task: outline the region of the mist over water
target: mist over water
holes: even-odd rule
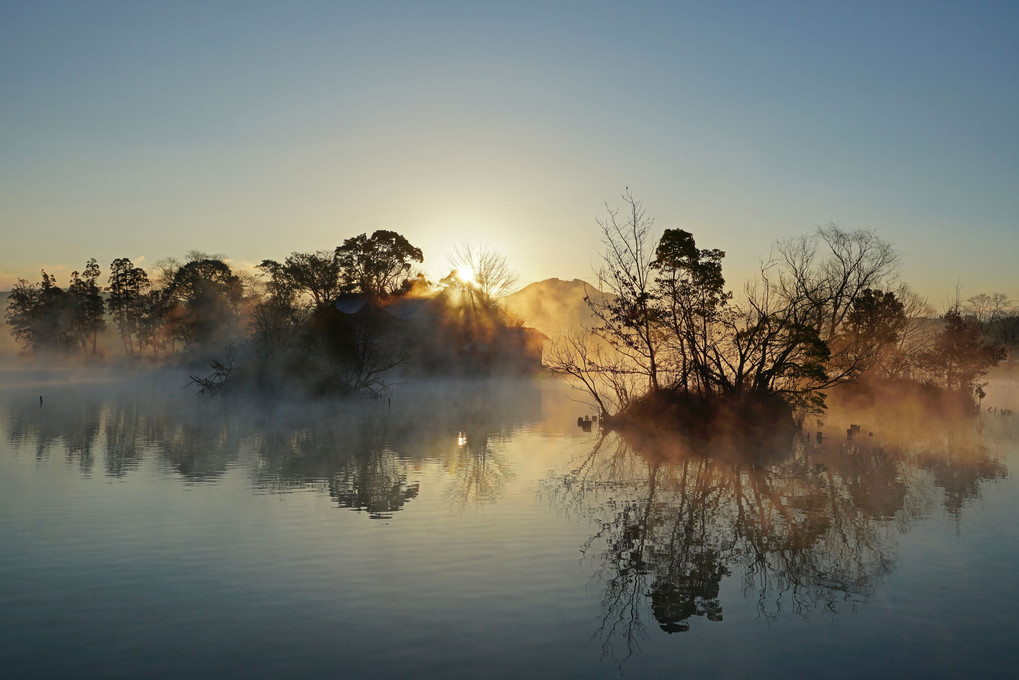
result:
[[[400,12],[380,3],[275,3],[270,11],[196,3],[6,3],[0,4],[3,151],[0,155],[0,633],[0,680],[11,678],[956,678],[1019,678],[1019,483],[1019,303],[1016,299],[1017,92],[1019,3],[917,7],[870,3],[739,3],[739,8],[688,3],[427,3]]]
[[[391,677],[409,668],[426,677],[663,677],[920,676],[1013,677],[1019,587],[1007,576],[1019,554],[1019,499],[1013,473],[1019,463],[1019,418],[1019,379],[1003,371],[991,376],[980,415],[956,419],[921,411],[833,410],[799,434],[788,450],[765,456],[699,449],[642,450],[621,437],[577,428],[577,417],[594,413],[563,385],[548,379],[405,381],[380,400],[198,398],[181,370],[140,371],[130,376],[108,369],[5,366],[0,397],[0,664],[15,677]]]

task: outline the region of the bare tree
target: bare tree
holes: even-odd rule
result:
[[[974,319],[980,324],[983,331],[993,342],[1008,346],[1015,345],[1019,339],[1019,309],[1015,308],[1007,294],[1000,292],[995,292],[990,294],[982,293],[969,298],[962,310],[963,314]]]
[[[643,371],[652,390],[659,390],[659,355],[663,339],[657,321],[654,272],[652,267],[655,257],[655,251],[650,242],[654,219],[647,216],[643,204],[627,189],[622,198],[626,206],[625,213],[606,205],[607,217],[598,221],[604,246],[603,265],[598,274],[600,283],[608,289],[604,296],[584,298],[601,325],[593,331],[608,342]]]
[[[1007,294],[1000,292],[989,294],[983,293],[970,297],[962,308],[963,313],[976,319],[986,330],[1008,312],[1010,307],[1010,300]]]
[[[340,367],[344,384],[360,392],[377,395],[382,394],[388,387],[385,374],[406,360],[406,351],[402,346],[381,329],[375,321],[365,318],[353,323],[349,340],[349,351]]]
[[[150,277],[155,288],[167,288],[173,280],[177,272],[182,266],[180,261],[173,257],[166,257],[155,262],[153,273],[154,274]]]
[[[488,303],[511,292],[518,279],[518,275],[512,268],[503,254],[486,246],[464,242],[455,247],[447,257],[451,267],[458,272],[458,276],[465,284],[469,294],[477,297],[479,302]]]
[[[779,293],[784,297],[800,322],[816,328],[822,339],[827,341],[834,337],[857,299],[865,289],[886,289],[893,281],[899,258],[891,244],[881,239],[873,231],[859,230],[848,232],[833,223],[818,229],[813,235],[779,242],[775,248],[779,276],[775,284]]]
[[[873,345],[839,342],[848,318],[867,291],[888,290],[894,285],[899,258],[893,246],[868,230],[847,231],[836,225],[832,224],[817,230],[813,235],[778,242],[770,269],[777,274],[769,282],[777,296],[777,301],[790,322],[800,327],[814,329],[818,339],[826,344],[830,353],[826,361],[827,379],[823,382],[833,384],[853,379],[864,370],[877,349]]]
[[[610,346],[607,353],[599,339],[589,334],[568,332],[552,342],[544,357],[544,365],[555,374],[570,379],[573,386],[589,395],[603,416],[614,413],[627,406],[634,397],[640,395],[641,387],[638,383],[643,375],[641,371],[625,366],[616,352]]]

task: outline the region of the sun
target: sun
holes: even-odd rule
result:
[[[465,285],[475,286],[478,284],[475,273],[469,266],[465,266],[457,271],[457,278]]]

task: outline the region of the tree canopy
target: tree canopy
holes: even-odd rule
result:
[[[381,298],[390,296],[408,288],[412,284],[410,275],[413,263],[422,263],[424,258],[421,250],[413,245],[403,236],[393,231],[377,230],[370,237],[363,233],[347,239],[335,249],[335,258],[345,290]]]
[[[11,328],[12,335],[30,349],[69,352],[80,350],[95,353],[97,349],[97,337],[105,328],[104,303],[97,281],[100,271],[95,259],[89,259],[83,273],[76,271],[72,273],[70,286],[65,290],[58,286],[54,277],[42,270],[42,281],[36,285],[22,279],[12,288],[5,316]]]

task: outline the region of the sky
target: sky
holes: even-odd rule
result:
[[[1011,2],[408,2],[0,2],[0,290],[22,277],[36,282],[43,267],[62,283],[91,256],[104,267],[120,256],[144,266],[194,250],[222,254],[239,268],[299,251],[330,250],[353,235],[391,228],[424,251],[426,273],[437,279],[449,271],[447,252],[465,240],[502,251],[525,283],[552,277],[593,279],[602,252],[596,220],[629,188],[655,219],[654,229],[681,228],[693,233],[699,247],[726,250],[725,273],[733,288],[751,275],[777,239],[795,238],[830,223],[873,230],[902,253],[902,278],[939,306],[955,295],[999,291],[1019,299],[1019,3]]]

